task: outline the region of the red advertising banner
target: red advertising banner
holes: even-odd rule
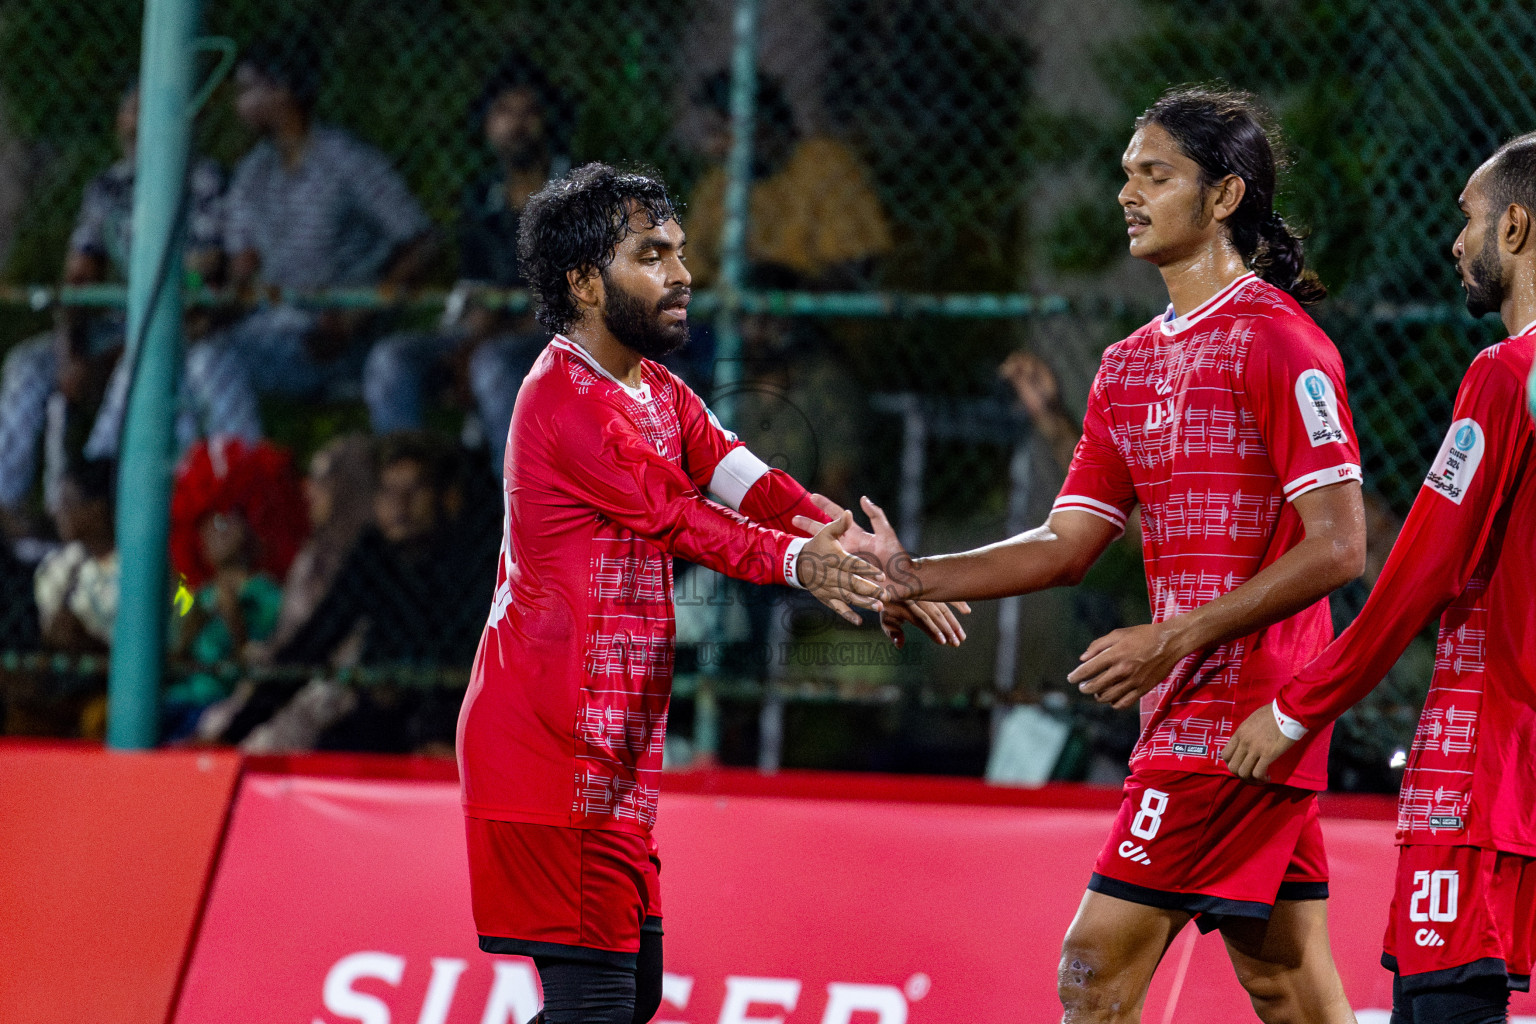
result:
[[[1109,810],[673,792],[663,796],[659,835],[666,912],[666,998],[656,1020],[665,1024],[939,1024],[1059,1020],[1054,983],[1057,952],[1111,818]],[[177,1024],[220,1024],[232,1020],[333,1024],[524,1024],[538,1008],[538,981],[528,961],[479,953],[470,916],[463,834],[456,785],[440,782],[327,779],[252,773],[245,778],[176,1017]],[[1362,1024],[1385,1024],[1390,977],[1377,963],[1395,854],[1390,821],[1328,817],[1325,824],[1334,881],[1331,908],[1334,950]],[[1255,1018],[1225,959],[1220,939],[1188,930],[1174,945],[1154,984],[1144,1017],[1148,1024],[1223,1024]],[[1513,1012],[1536,1015],[1536,1001],[1520,995]]]
[[[95,1021],[119,1024],[163,1024],[170,1016],[239,773],[239,756],[233,752],[105,753],[98,746],[0,740],[0,1021],[45,1024]]]

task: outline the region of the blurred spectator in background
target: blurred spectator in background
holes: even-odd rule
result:
[[[758,79],[747,248],[751,264],[772,264],[791,270],[806,287],[853,287],[867,282],[873,259],[893,247],[889,223],[859,158],[847,146],[826,136],[800,136],[792,112],[777,82],[765,76]],[[706,123],[704,152],[714,165],[699,179],[687,209],[689,266],[696,287],[708,287],[718,275],[727,176],[724,164],[731,147],[729,112],[730,75],[723,71],[706,78],[693,98]]]
[[[227,696],[230,686],[212,670],[224,663],[243,661],[249,643],[267,640],[275,630],[283,590],[273,576],[255,569],[259,542],[240,509],[212,513],[201,520],[198,531],[202,557],[214,570],[213,578],[197,591],[192,609],[179,621],[172,652],[198,667],[184,679],[168,687],[162,695],[162,740],[175,741],[191,732],[204,708]]]
[[[448,443],[422,432],[399,432],[377,440],[377,487],[372,505],[373,520],[338,571],[333,584],[308,619],[274,652],[276,662],[307,666],[384,666],[407,667],[468,666],[474,656],[484,618],[465,597],[464,583],[485,571],[478,561],[481,549],[461,526],[463,489],[458,454]],[[392,683],[376,683],[358,691],[320,679],[271,687],[231,715],[220,736],[249,750],[321,748],[400,753],[415,750],[450,752],[460,693],[440,689],[410,690]],[[268,720],[275,698],[292,697]],[[218,722],[200,724],[199,734],[207,735]]]
[[[194,447],[177,466],[172,496],[170,542],[172,565],[196,594],[192,610],[173,625],[172,654],[199,667],[169,687],[163,695],[162,715],[163,739],[176,740],[190,732],[203,708],[228,695],[228,678],[213,671],[215,665],[248,661],[248,646],[268,639],[274,631],[282,594],[277,581],[288,569],[308,532],[301,491],[288,452],[268,442],[219,437]]]
[[[311,535],[294,559],[284,581],[282,605],[271,641],[258,649],[257,660],[270,662],[272,651],[287,644],[309,620],[327,594],[365,527],[372,521],[375,484],[374,457],[371,440],[363,434],[347,434],[332,440],[312,457],[303,489]]]
[[[459,281],[451,295],[440,332],[395,335],[376,343],[364,370],[364,389],[374,430],[379,433],[421,428],[425,393],[450,384],[461,400],[471,399],[478,411],[477,433],[490,452],[494,473],[500,477],[509,423],[518,388],[549,336],[534,323],[531,313],[512,314],[477,301],[482,290],[525,287],[525,281],[518,268],[517,243],[521,213],[530,196],[550,178],[569,170],[567,106],[546,77],[520,55],[508,58],[487,83],[471,115],[498,164],[498,173],[467,188],[460,216]]]
[[[429,434],[412,431],[386,435],[378,440],[377,479],[371,527],[365,529],[329,591],[306,623],[276,653],[276,661],[308,665],[333,664],[351,641],[358,644],[355,662],[368,665],[395,664],[466,666],[472,661],[483,623],[477,615],[464,615],[463,585],[481,566],[469,564],[474,550],[456,526],[464,504],[459,455],[445,442]]]
[[[389,295],[419,282],[435,252],[430,221],[386,156],[338,128],[315,123],[313,113],[322,75],[318,54],[299,38],[282,38],[256,44],[244,52],[236,70],[236,110],[241,120],[263,138],[235,169],[227,200],[225,243],[232,283],[237,287],[308,290],[347,286],[376,286]],[[381,319],[364,312],[329,309],[317,312],[278,303],[256,310],[229,330],[229,340],[246,364],[257,392],[312,396],[357,387],[367,344]]]
[[[125,338],[125,315],[121,310],[89,316],[82,310],[61,310],[54,330],[19,343],[8,353],[0,379],[0,503],[14,533],[25,532],[19,509],[35,478],[40,437],[48,423],[47,505],[53,507],[60,473],[70,455],[65,435],[74,421],[95,419],[83,452],[90,458],[115,458],[131,368],[120,359]],[[121,97],[115,124],[122,158],[87,184],[69,245],[62,281],[68,286],[127,281],[139,103],[137,86],[130,86]],[[193,344],[187,351],[177,426],[177,438],[184,448],[215,424],[221,432],[253,437],[259,432],[256,405],[240,364],[223,348]],[[223,175],[214,161],[197,158],[190,171],[187,197],[185,261],[195,280],[216,279],[221,267]]]
[[[374,457],[371,438],[357,433],[336,437],[312,456],[303,490],[310,530],[308,539],[295,557],[284,580],[274,628],[268,637],[251,639],[244,649],[245,660],[253,665],[271,665],[275,651],[287,645],[308,622],[330,590],[356,542],[373,517]],[[313,746],[321,728],[352,706],[349,693],[323,682],[305,697],[294,700],[304,687],[296,680],[242,680],[229,697],[207,708],[196,726],[196,738],[203,741],[248,744],[253,749],[304,749]],[[276,726],[267,724],[274,714],[293,702]]]
[[[195,589],[214,577],[220,566],[209,560],[203,532],[209,518],[221,513],[237,513],[251,536],[251,568],[281,579],[309,534],[303,494],[288,451],[272,443],[220,436],[194,446],[177,464],[172,493],[169,545],[172,565]]]
[[[118,602],[119,561],[115,543],[113,492],[116,466],[107,460],[88,460],[66,471],[60,483],[58,505],[53,517],[62,546],[44,558],[35,572],[34,589],[43,643],[48,649],[73,654],[99,654],[109,650]]]

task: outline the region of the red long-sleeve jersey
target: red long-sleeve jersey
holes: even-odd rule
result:
[[[662,365],[643,360],[638,390],[613,379],[582,347],[558,335],[542,353],[518,392],[504,467],[505,524],[495,594],[459,719],[457,745],[464,809],[471,817],[647,834],[655,819],[672,670],[674,626],[672,555],[751,582],[799,584],[794,565],[805,538],[790,535],[795,514],[826,520],[793,478],[762,463],[716,420],[698,397]]]
[[[1536,440],[1525,406],[1525,387],[1536,346],[1536,323],[1521,333],[1480,353],[1462,380],[1448,434],[1369,598],[1354,624],[1278,691],[1277,707],[1311,729],[1331,722],[1373,688],[1425,624],[1442,611],[1433,677],[1412,746],[1399,798],[1399,842],[1481,846],[1536,857],[1536,462]]]
[[[1141,504],[1145,567],[1153,620],[1163,622],[1237,589],[1300,542],[1306,530],[1291,502],[1314,489],[1360,478],[1358,447],[1347,402],[1342,362],[1332,342],[1289,295],[1249,273],[1182,317],[1165,314],[1106,350],[1092,388],[1081,440],[1054,509],[1087,512],[1123,527],[1132,507]],[[1142,734],[1130,760],[1133,768],[1226,774],[1218,755],[1236,726],[1255,708],[1266,706],[1282,682],[1324,648],[1334,635],[1325,597],[1295,614],[1244,637],[1189,655],[1142,702]],[[1325,788],[1328,730],[1318,730],[1276,765],[1271,779],[1300,788]]]

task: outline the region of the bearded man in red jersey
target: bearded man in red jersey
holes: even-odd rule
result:
[[[1536,926],[1536,601],[1536,433],[1523,405],[1536,347],[1536,132],[1507,142],[1471,176],[1457,202],[1467,221],[1451,249],[1474,317],[1498,311],[1510,337],[1478,354],[1461,383],[1448,432],[1365,607],[1349,628],[1238,729],[1223,756],[1243,779],[1264,781],[1294,744],[1329,724],[1369,692],[1428,621],[1440,615],[1436,663],[1403,778],[1398,804],[1398,869],[1381,962],[1394,973],[1394,1024],[1493,1024],[1505,1020],[1509,990],[1529,991]]]
[[[848,539],[850,550],[869,550],[887,569],[886,596],[938,600],[995,598],[1077,583],[1141,505],[1145,564],[1154,623],[1111,632],[1090,645],[1070,679],[1084,692],[1122,709],[1141,701],[1143,723],[1121,809],[1063,945],[1058,990],[1069,1024],[1138,1022],[1152,974],[1173,939],[1187,923],[1221,931],[1236,972],[1262,1021],[1337,1024],[1354,1021],[1328,947],[1326,920],[1327,872],[1315,792],[1325,787],[1328,730],[1320,728],[1275,766],[1267,786],[1247,787],[1228,772],[1218,756],[1235,727],[1332,640],[1327,593],[1361,573],[1366,549],[1359,461],[1338,351],[1301,307],[1324,293],[1304,268],[1301,245],[1273,209],[1277,162],[1261,113],[1249,95],[1184,88],[1165,95],[1140,117],[1122,162],[1127,181],[1120,193],[1132,254],[1159,267],[1172,303],[1164,314],[1105,351],[1066,482],[1044,526],[980,549],[908,562],[880,509],[865,501],[876,536]]]
[[[827,521],[798,482],[754,456],[659,359],[686,342],[691,279],[684,262],[685,237],[667,188],[657,178],[591,163],[549,183],[530,199],[522,215],[518,259],[535,297],[539,321],[554,333],[517,393],[504,464],[505,529],[493,602],[460,716],[457,745],[468,841],[473,911],[483,951],[533,957],[544,990],[543,1024],[643,1024],[660,1004],[662,979],[659,861],[654,839],[673,657],[673,555],[747,581],[803,587],[855,624],[857,607],[879,611],[888,632],[914,621],[942,643],[964,638],[951,609],[923,602],[880,603],[879,572],[839,546],[852,516]],[[801,534],[791,521],[801,513],[811,525]]]

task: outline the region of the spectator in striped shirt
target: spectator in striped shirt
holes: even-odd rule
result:
[[[11,533],[28,533],[22,508],[37,474],[39,439],[46,435],[45,497],[49,510],[56,510],[59,485],[68,461],[78,457],[82,437],[86,458],[115,459],[129,382],[130,361],[120,360],[125,338],[125,319],[118,309],[87,317],[82,310],[67,310],[55,329],[18,343],[7,355],[0,378],[0,513]],[[68,245],[62,283],[80,285],[127,281],[139,103],[137,84],[131,84],[122,94],[114,124],[123,157],[88,182]],[[178,443],[186,449],[215,422],[223,432],[253,438],[259,433],[255,399],[238,364],[219,346],[194,344],[187,353],[177,425]],[[213,160],[193,159],[187,185],[185,266],[196,279],[216,279],[221,263],[223,173]],[[201,317],[189,317],[188,336],[195,339],[202,333]]]
[[[313,114],[321,80],[318,56],[301,40],[273,40],[246,50],[236,71],[236,113],[263,138],[236,167],[228,196],[224,247],[230,259],[232,283],[238,287],[302,291],[330,288],[375,286],[388,293],[412,286],[420,279],[437,249],[428,217],[384,154],[340,129],[316,122]],[[308,396],[343,393],[356,387],[369,338],[378,332],[380,318],[365,311],[307,310],[283,301],[260,308],[230,329],[230,340],[247,364],[258,392]]]

